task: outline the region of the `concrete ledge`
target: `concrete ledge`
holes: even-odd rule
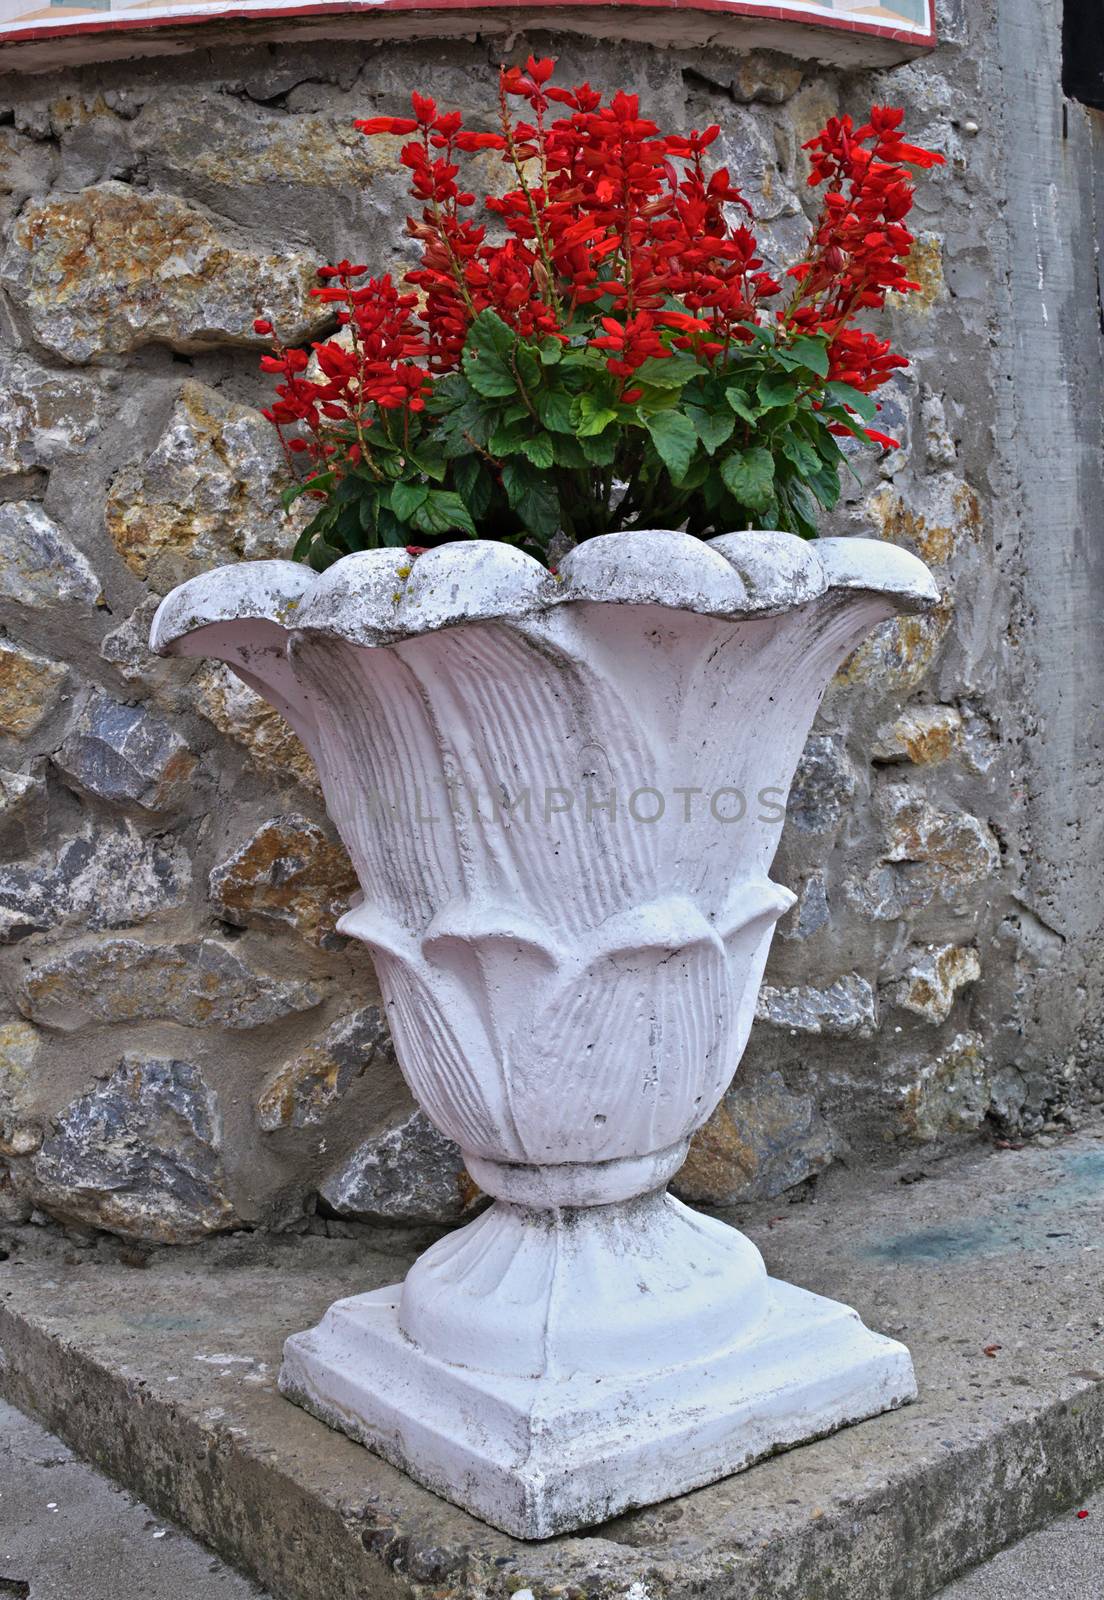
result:
[[[0,1393],[287,1600],[498,1600],[525,1588],[538,1600],[879,1600],[918,1600],[1104,1482],[1104,1133],[1075,1135],[1055,1149],[972,1153],[918,1170],[826,1184],[815,1204],[772,1203],[733,1216],[758,1242],[773,1273],[854,1305],[869,1326],[905,1340],[917,1361],[920,1402],[770,1460],[704,1490],[538,1546],[513,1540],[449,1506],[281,1398],[275,1385],[283,1336],[315,1321],[334,1298],[393,1282],[424,1240],[377,1234],[355,1239],[233,1237],[190,1250],[158,1252],[144,1271],[128,1265],[110,1241],[85,1250],[39,1230],[14,1230],[2,1239],[11,1256],[0,1267]]]

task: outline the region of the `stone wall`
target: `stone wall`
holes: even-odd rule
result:
[[[453,1149],[413,1110],[390,1049],[368,956],[333,931],[352,884],[305,752],[280,719],[218,665],[151,661],[144,645],[156,599],[180,579],[221,561],[289,552],[251,322],[261,309],[304,338],[321,324],[307,293],[314,263],[343,255],[400,266],[406,201],[383,148],[352,133],[352,118],[397,108],[413,84],[476,115],[487,110],[499,43],[479,40],[212,47],[181,57],[0,79],[0,195],[7,238],[0,283],[0,1206],[168,1243],[239,1225],[297,1226],[317,1208],[339,1217],[454,1221],[478,1201]],[[776,56],[517,37],[511,53],[558,52],[570,76],[632,87],[675,125],[723,124],[722,150],[757,203],[768,253],[793,256],[808,230],[803,142],[832,111],[900,102],[916,135],[948,156],[920,192],[915,270],[923,291],[891,312],[894,335],[916,362],[887,396],[885,423],[903,448],[860,467],[839,515],[841,531],[875,532],[923,555],[945,592],[935,616],[888,623],[847,663],[830,692],[799,772],[776,874],[801,896],[777,938],[745,1067],[684,1169],[683,1193],[704,1201],[783,1192],[839,1159],[871,1159],[888,1145],[1055,1131],[1104,1094],[1101,1060],[1100,841],[1101,570],[1100,335],[1092,277],[1093,151],[1101,152],[1099,123],[1060,100],[1055,0],[987,0],[946,5],[936,55],[885,72],[840,71]]]

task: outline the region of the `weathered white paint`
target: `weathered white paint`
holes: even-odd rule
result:
[[[660,531],[609,535],[574,550],[555,577],[510,547],[475,540],[440,547],[415,561],[390,550],[349,556],[317,579],[290,562],[262,562],[221,569],[174,590],[153,619],[155,650],[221,657],[284,712],[310,748],[364,893],[339,926],[372,949],[400,1062],[419,1104],[464,1151],[471,1174],[497,1203],[423,1255],[400,1287],[338,1302],[314,1331],[289,1338],[280,1382],[285,1393],[475,1513],[521,1537],[544,1537],[707,1482],[770,1451],[906,1401],[916,1389],[904,1347],[867,1331],[849,1309],[771,1280],[749,1240],[671,1200],[664,1187],[732,1079],[746,1042],[773,928],[794,897],[768,878],[789,785],[824,687],[843,658],[876,623],[939,598],[927,568],[903,549],[866,540],[802,541],[769,531],[702,541]]]

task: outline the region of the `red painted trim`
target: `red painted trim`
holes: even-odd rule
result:
[[[377,11],[422,12],[508,8],[518,9],[573,9],[593,7],[715,12],[758,19],[810,25],[883,38],[923,47],[936,45],[935,0],[928,0],[929,20],[928,30],[900,28],[812,11],[799,12],[781,7],[766,0],[558,0],[545,5],[533,0],[529,8],[515,0],[366,0],[362,5],[345,0],[319,0],[315,3],[281,7],[235,5],[231,2],[203,12],[184,12],[161,17],[119,16],[29,27],[16,22],[0,25],[0,49],[20,43],[73,35],[186,26],[215,21],[237,21],[325,15],[370,14]]]

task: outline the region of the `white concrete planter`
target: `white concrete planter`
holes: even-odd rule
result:
[[[759,1252],[741,1234],[674,1201],[664,1188],[732,1079],[746,1042],[773,928],[793,897],[768,878],[789,785],[820,698],[839,662],[877,622],[938,598],[930,573],[913,555],[883,543],[741,532],[704,543],[677,532],[644,532],[593,539],[566,558],[557,577],[509,546],[466,540],[419,557],[384,550],[346,557],[321,577],[290,561],[223,567],[175,589],[155,616],[151,643],[158,652],[222,658],[287,717],[316,758],[330,811],[357,870],[364,896],[339,924],[372,950],[402,1069],[425,1113],[462,1147],[471,1174],[497,1203],[423,1254],[402,1285],[336,1302],[317,1328],[287,1340],[282,1391],[449,1498],[516,1536],[542,1538],[711,1481],[771,1451],[908,1401],[916,1390],[908,1351],[865,1329],[851,1309],[768,1278]]]

